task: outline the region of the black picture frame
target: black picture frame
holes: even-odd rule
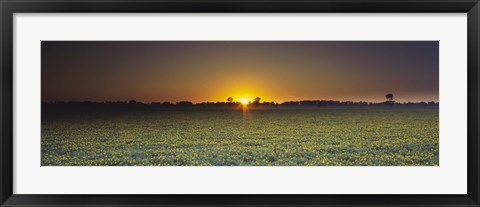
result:
[[[1,100],[0,112],[1,116],[0,169],[0,200],[1,206],[373,206],[480,206],[479,181],[479,131],[478,123],[479,111],[479,48],[480,44],[479,37],[480,4],[478,0],[332,0],[174,0],[87,0],[83,1],[53,0],[0,0],[1,18],[1,52],[0,59],[2,70],[0,74]],[[13,194],[13,110],[13,13],[111,13],[113,12],[140,13],[149,13],[162,12],[171,13],[204,12],[223,13],[227,12],[240,13],[255,13],[259,12],[274,13],[304,13],[308,12],[351,13],[468,13],[468,134],[468,193],[464,195],[282,195],[25,195]]]

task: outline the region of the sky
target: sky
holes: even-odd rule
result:
[[[439,101],[439,41],[433,41],[41,41],[41,83],[42,101],[123,101],[134,100],[144,102],[164,102],[191,101],[195,103],[210,101],[226,101],[228,97],[233,97],[235,101],[245,100],[252,101],[256,97],[260,97],[262,101],[272,101],[280,103],[285,101],[314,100],[362,101],[375,102],[385,101],[386,93],[393,93],[395,102]]]

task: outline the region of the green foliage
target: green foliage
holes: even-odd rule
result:
[[[439,132],[438,109],[379,108],[329,109],[299,109],[251,110],[247,119],[242,118],[242,111],[218,110],[175,110],[139,112],[78,114],[54,118],[42,121],[42,150],[41,163],[45,166],[230,166],[418,166],[439,166]]]

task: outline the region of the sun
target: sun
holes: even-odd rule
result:
[[[248,100],[244,99],[240,99],[239,102],[244,105],[247,105],[248,104]]]

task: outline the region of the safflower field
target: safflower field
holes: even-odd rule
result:
[[[321,108],[319,109],[286,109],[250,110],[246,113],[241,110],[163,110],[116,112],[79,113],[51,116],[42,120],[41,159],[42,166],[439,166],[439,117],[438,108]]]

